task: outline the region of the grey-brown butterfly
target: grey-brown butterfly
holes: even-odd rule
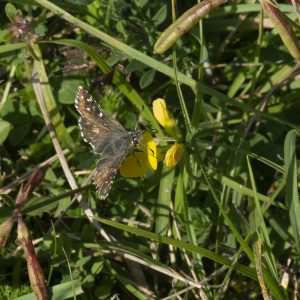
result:
[[[106,114],[89,93],[81,87],[79,87],[76,95],[75,106],[80,114],[79,125],[83,139],[91,145],[95,154],[102,155],[97,163],[93,181],[101,199],[105,199],[107,197],[118,169],[128,153],[132,151],[137,144],[142,140],[142,130],[127,131],[120,123],[110,116]]]

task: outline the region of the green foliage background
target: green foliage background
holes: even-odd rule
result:
[[[262,281],[274,299],[291,299],[297,292],[300,240],[297,152],[297,138],[300,121],[299,97],[300,93],[299,66],[286,49],[276,31],[263,14],[259,3],[235,1],[219,7],[177,41],[175,48],[161,55],[153,54],[153,46],[161,31],[172,23],[171,2],[142,0],[136,1],[79,0],[75,1],[18,0],[0,2],[0,15],[0,221],[4,222],[13,212],[20,185],[32,171],[52,157],[43,179],[21,211],[35,243],[35,250],[53,298],[64,299],[77,295],[78,299],[161,299],[174,299],[181,293],[189,299],[234,299],[260,299],[264,291]],[[115,116],[128,129],[134,129],[140,110],[144,106],[140,127],[149,131],[155,129],[161,147],[171,146],[173,142],[166,142],[167,133],[156,121],[151,111],[152,100],[164,97],[184,136],[177,140],[186,146],[185,158],[174,168],[169,170],[161,161],[157,170],[144,178],[132,179],[117,177],[106,201],[99,200],[94,188],[87,179],[97,160],[81,137],[77,124],[78,116],[73,104],[79,84],[91,91],[107,113]],[[19,299],[30,299],[26,262],[22,250],[16,244],[16,231],[14,226],[0,259],[0,299],[12,299],[23,294]],[[39,105],[38,92],[44,100],[57,136],[58,145],[66,152],[58,154]],[[13,26],[17,12],[27,22],[18,37]],[[294,6],[286,4],[279,7],[285,15],[297,22]],[[177,1],[176,9],[179,16],[197,1]],[[279,285],[284,270],[290,275],[286,290]],[[72,190],[82,186],[83,203],[78,203]],[[92,210],[94,224],[89,221],[84,204]],[[68,165],[62,167],[63,157]],[[262,278],[256,276],[260,270]]]

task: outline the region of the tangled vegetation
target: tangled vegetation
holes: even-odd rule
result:
[[[295,1],[287,1],[283,4],[267,1],[232,1],[216,0],[192,1],[24,0],[0,1],[0,251],[0,299],[69,299],[188,299],[299,299],[300,210],[298,190],[297,139],[300,125],[299,34],[300,15]],[[145,139],[133,152],[129,146],[117,149],[108,157],[112,167],[119,167],[120,151],[128,154],[105,200],[100,200],[92,179],[99,157],[83,139],[78,124],[79,115],[74,105],[78,86],[83,86],[101,106],[106,114],[118,120],[127,131],[141,129]],[[112,127],[101,135],[115,138]],[[95,179],[98,188],[108,178]],[[104,166],[98,163],[98,172],[104,172]],[[84,138],[91,143],[84,131]]]

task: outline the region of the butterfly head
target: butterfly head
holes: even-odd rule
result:
[[[143,136],[143,131],[141,130],[133,130],[135,131],[130,131],[128,132],[131,142],[131,146],[135,146],[139,144],[142,140],[143,138],[142,134]]]

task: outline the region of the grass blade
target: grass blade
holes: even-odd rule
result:
[[[296,152],[295,143],[297,134],[295,130],[290,130],[285,138],[284,149],[285,175],[286,181],[286,204],[289,211],[290,220],[292,228],[292,231],[297,250],[300,254],[300,208],[298,191],[297,180],[297,167]]]

